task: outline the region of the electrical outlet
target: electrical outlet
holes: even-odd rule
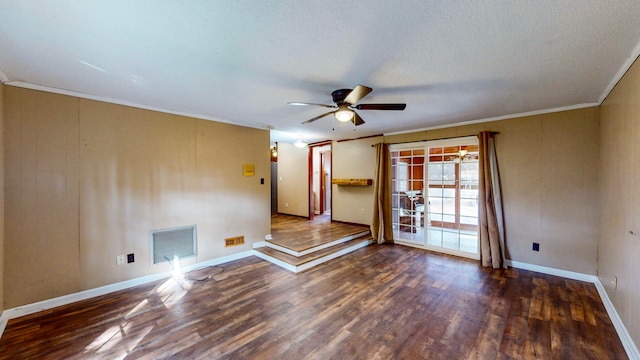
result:
[[[118,255],[116,261],[117,265],[121,265],[125,264],[125,255]]]
[[[289,204],[287,203],[289,202],[285,203],[285,208],[288,208]]]
[[[611,284],[613,288],[613,290],[617,290],[617,276],[614,276],[612,280],[611,279]]]
[[[135,261],[134,258],[134,254],[132,253],[128,254],[127,255],[127,263],[133,263]]]
[[[532,242],[532,250],[535,251],[539,251],[539,247],[540,247],[539,243],[534,242],[533,244]]]

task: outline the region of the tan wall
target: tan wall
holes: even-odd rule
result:
[[[78,177],[78,98],[20,89],[8,86],[5,90],[5,153],[6,157],[5,200],[5,307],[11,307],[80,291],[80,251],[78,213],[79,186]]]
[[[307,147],[300,149],[291,144],[285,143],[278,143],[278,160],[277,164],[278,170],[278,213],[307,217],[309,217],[309,148]]]
[[[0,312],[2,312],[4,308],[4,258],[5,254],[4,247],[4,191],[0,191]],[[4,123],[3,118],[4,120],[4,98],[3,94],[4,86],[0,81],[0,189],[4,189],[4,137],[3,133]]]
[[[6,181],[6,236],[5,297],[7,308],[168,270],[167,264],[150,265],[149,230],[194,224],[198,226],[198,256],[182,264],[194,263],[248,250],[269,231],[269,135],[267,131],[253,129],[12,87],[5,87]],[[246,245],[224,248],[224,237],[245,235]],[[116,255],[134,253],[137,260],[131,264],[116,266]],[[242,164],[254,164],[255,177],[243,177]]]
[[[640,283],[636,280],[640,270],[640,102],[640,65],[637,61],[624,76],[601,106],[601,153],[599,170],[602,175],[600,198],[601,205],[600,220],[600,231],[598,251],[598,275],[617,311],[635,343],[640,345]],[[617,276],[617,290],[611,283]]]
[[[383,141],[382,136],[357,140],[338,142],[333,142],[333,178],[356,178],[373,179],[375,175],[376,152],[372,145]],[[333,220],[370,225],[372,220],[373,194],[373,186],[344,186],[332,185],[332,192],[333,201],[332,216]]]
[[[507,251],[509,260],[594,275],[597,274],[598,220],[599,208],[598,187],[599,175],[595,168],[599,158],[599,107],[582,109],[464,126],[383,137],[386,143],[396,143],[473,135],[483,130],[498,131],[496,146],[502,184],[507,238]],[[370,145],[380,141],[379,137],[359,140],[333,143],[333,177],[373,178],[375,171],[375,151]],[[347,187],[333,186],[333,220],[370,224],[373,195],[371,187]],[[306,152],[298,158],[294,156],[281,164],[279,159],[279,175],[286,179],[290,170],[303,185],[297,198],[306,205],[307,169]],[[285,147],[283,143],[278,154],[286,157],[293,146]],[[531,248],[533,242],[540,242],[540,252],[533,252]],[[279,196],[279,209],[283,210],[284,199]]]
[[[598,173],[595,169],[599,156],[598,138],[599,124],[598,107],[500,121],[385,137],[385,142],[392,143],[472,135],[484,130],[499,131],[495,141],[503,192],[508,258],[515,261],[595,275],[597,270]],[[540,251],[534,253],[531,249],[532,242],[540,242]]]

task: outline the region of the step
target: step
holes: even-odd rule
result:
[[[296,257],[300,257],[338,245],[341,243],[362,237],[370,235],[370,230],[366,229],[344,237],[337,239],[328,241],[324,243],[318,244],[314,246],[299,250],[297,250],[278,244],[277,240],[265,240],[265,246]]]
[[[344,241],[332,246],[315,251],[311,253],[300,256],[295,256],[267,246],[254,249],[255,255],[289,270],[297,273],[349,253],[367,245],[371,244],[373,240],[370,233],[356,238]]]

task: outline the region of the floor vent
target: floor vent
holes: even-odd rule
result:
[[[154,264],[156,264],[172,260],[176,257],[181,258],[196,257],[196,225],[187,226],[167,229],[153,230],[150,233],[150,238],[151,258]]]
[[[244,236],[235,236],[237,237],[226,238],[225,241],[225,247],[235,246],[244,244]]]

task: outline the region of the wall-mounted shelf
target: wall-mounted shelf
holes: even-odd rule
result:
[[[372,185],[372,179],[333,179],[331,184],[335,184],[341,186],[368,186]]]

